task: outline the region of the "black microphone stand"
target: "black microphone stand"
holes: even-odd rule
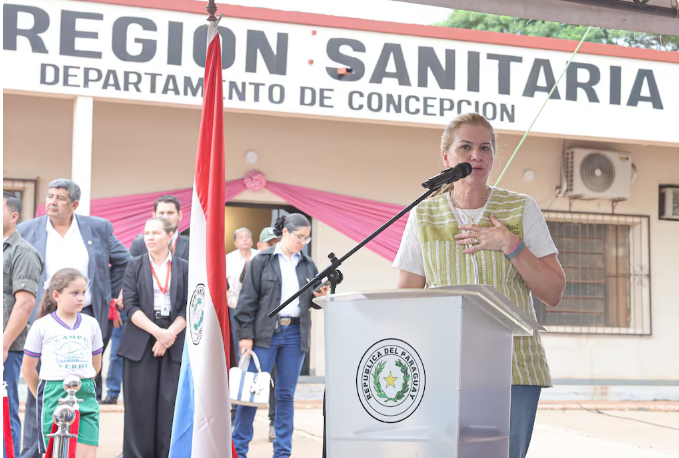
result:
[[[330,293],[334,295],[337,285],[343,280],[343,275],[338,269],[342,264],[345,261],[404,215],[421,202],[427,198],[441,186],[437,186],[429,189],[417,199],[397,214],[387,222],[371,234],[341,258],[337,258],[334,253],[330,253],[328,257],[332,263],[327,268],[320,272],[311,280],[298,291],[278,307],[271,311],[267,316],[272,318],[278,313],[307,290],[314,285],[320,285],[323,279],[327,277],[330,284]]]
[[[451,176],[452,167],[446,170],[436,177],[431,178],[421,185],[429,189],[418,198],[384,224],[342,257],[338,259],[334,253],[330,253],[328,257],[331,263],[327,268],[320,272],[311,280],[292,296],[268,314],[268,318],[272,318],[307,290],[315,285],[320,285],[323,279],[327,277],[330,284],[330,293],[335,294],[336,286],[343,280],[343,274],[338,269],[342,264],[346,260],[403,216],[445,184],[451,183],[467,176],[471,171],[471,167],[467,163],[468,168],[465,172]],[[326,458],[326,433],[325,410],[325,394],[324,392],[323,409],[323,448],[322,457]]]

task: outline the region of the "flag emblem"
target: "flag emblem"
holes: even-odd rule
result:
[[[195,345],[199,344],[202,337],[203,331],[205,300],[205,288],[204,284],[198,284],[192,295],[192,296],[189,306],[189,310],[190,332],[192,340]]]

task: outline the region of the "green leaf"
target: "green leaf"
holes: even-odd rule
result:
[[[454,28],[489,31],[501,33],[509,33],[528,36],[534,36],[556,38],[579,41],[585,33],[588,26],[564,24],[553,22],[480,13],[456,10],[443,22],[434,25]],[[605,44],[670,51],[679,51],[679,36],[663,35],[612,29],[599,29],[589,33],[585,41]]]
[[[386,364],[387,363],[383,361],[376,366],[373,375],[373,385],[377,396],[386,400],[389,401],[390,399],[382,389],[381,384],[379,378],[380,373],[382,372]]]
[[[410,379],[409,370],[406,364],[400,359],[396,361],[396,366],[399,367],[403,375],[403,381],[401,389],[393,398],[395,401],[399,401],[403,399],[409,390],[409,385],[408,383]]]

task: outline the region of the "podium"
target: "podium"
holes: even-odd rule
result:
[[[412,289],[331,295],[314,299],[325,310],[326,388],[326,441],[328,458],[399,457],[426,458],[499,458],[508,456],[513,336],[529,336],[543,328],[491,285],[466,285],[431,289]]]

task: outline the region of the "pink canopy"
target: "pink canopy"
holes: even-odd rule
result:
[[[300,210],[358,242],[362,240],[401,210],[403,206],[385,203],[285,184],[266,181],[266,177],[260,172],[252,171],[245,178],[226,182],[226,198],[227,202],[246,189],[254,191],[266,189]],[[178,230],[183,231],[189,227],[193,189],[184,189],[98,199],[93,199],[91,203],[91,214],[111,221],[115,234],[128,248],[136,235],[142,232],[144,223],[153,214],[153,203],[158,197],[169,194],[178,198],[185,215]],[[404,230],[407,218],[403,217],[366,246],[370,249],[390,261],[394,259]],[[45,214],[44,205],[39,205],[36,216]]]

